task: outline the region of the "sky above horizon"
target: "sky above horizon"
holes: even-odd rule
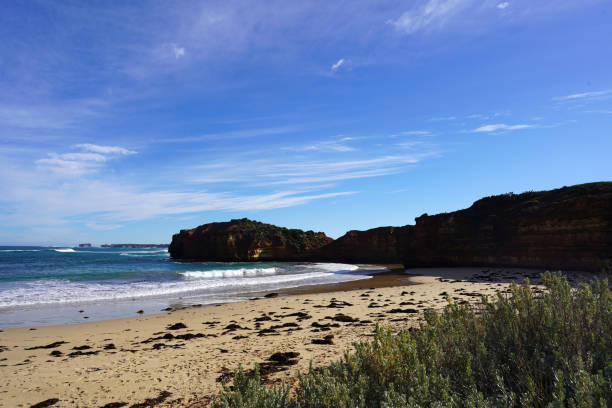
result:
[[[416,216],[466,208],[479,197],[612,179],[612,3],[604,0],[560,1],[497,0],[343,1],[52,1],[8,1],[0,14],[0,136],[0,245],[74,245],[80,243],[168,243],[173,233],[205,223],[246,217],[287,227],[316,230],[337,238],[348,230],[413,223]]]

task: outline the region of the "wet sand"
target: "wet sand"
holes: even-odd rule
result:
[[[240,364],[249,369],[256,363],[263,364],[264,381],[268,383],[283,381],[294,384],[298,370],[307,371],[310,363],[317,367],[338,359],[353,342],[369,340],[377,323],[397,330],[418,325],[425,309],[445,307],[447,296],[458,302],[476,302],[482,294],[493,295],[498,291],[505,292],[510,282],[522,282],[526,276],[536,285],[541,271],[503,268],[432,268],[408,270],[410,275],[393,271],[365,280],[320,287],[295,288],[274,294],[261,294],[254,300],[212,306],[190,307],[161,314],[106,321],[90,322],[72,325],[6,329],[0,332],[0,407],[27,407],[46,400],[54,407],[78,407],[127,406],[148,401],[160,406],[196,407],[206,405]],[[578,280],[590,275],[571,274]]]

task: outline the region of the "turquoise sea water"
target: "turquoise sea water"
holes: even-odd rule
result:
[[[307,285],[326,284],[368,278],[356,265],[321,263],[238,263],[184,262],[172,260],[165,249],[71,248],[27,247],[0,247],[0,328],[35,325],[77,323],[86,318],[93,320],[133,316],[136,311],[142,309],[146,313],[156,313],[168,306],[230,302],[241,299],[250,293]]]

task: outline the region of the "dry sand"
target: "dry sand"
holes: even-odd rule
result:
[[[377,323],[396,329],[418,325],[425,309],[432,308],[438,309],[446,305],[446,294],[456,301],[476,302],[481,294],[493,295],[497,291],[506,291],[509,282],[520,282],[529,276],[535,284],[541,271],[503,268],[437,268],[408,270],[410,276],[395,273],[333,287],[303,288],[287,291],[276,297],[215,306],[196,307],[155,315],[63,326],[6,329],[0,332],[0,407],[26,407],[50,399],[60,399],[53,407],[100,407],[110,403],[125,403],[126,407],[154,398],[166,399],[158,406],[203,407],[221,388],[219,378],[241,365],[251,369],[255,363],[264,363],[275,352],[298,352],[297,364],[271,368],[280,370],[265,377],[267,382],[287,381],[290,385],[295,382],[298,370],[307,371],[311,361],[315,367],[337,360],[352,343],[370,338]],[[333,335],[332,344],[313,344],[313,340],[324,340],[327,335]],[[181,322],[186,328],[170,330],[170,326]],[[579,279],[589,276],[572,274]]]

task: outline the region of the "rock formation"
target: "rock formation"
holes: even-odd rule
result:
[[[408,246],[403,248],[405,266],[480,265],[517,266],[573,270],[602,270],[612,258],[612,182],[584,184],[548,191],[498,195],[481,199],[465,210],[431,216],[425,215],[418,217]]]
[[[612,182],[584,184],[548,191],[498,195],[480,199],[467,209],[430,216],[426,214],[416,218],[416,224],[399,227],[382,227],[364,231],[351,231],[334,241],[321,233],[285,229],[244,219],[204,225],[191,230],[184,230],[174,236],[169,251],[174,258],[182,258],[225,261],[293,260],[365,263],[403,263],[406,267],[427,266],[506,266],[598,271],[612,263]]]
[[[333,241],[323,233],[284,228],[243,218],[229,221],[206,224],[190,230],[182,230],[174,236],[168,250],[172,258],[212,261],[230,262],[245,261],[292,261],[307,260],[311,252]]]
[[[390,263],[404,263],[404,248],[408,247],[413,226],[395,227],[388,226],[386,227],[380,227],[364,231],[352,230],[336,240],[321,248],[312,255],[314,259],[351,263],[377,263],[381,264]]]

